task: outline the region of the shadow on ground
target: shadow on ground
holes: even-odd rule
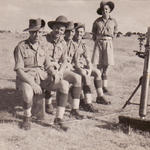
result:
[[[14,108],[17,106],[22,106],[21,95],[18,91],[15,90],[17,89],[10,89],[6,88],[8,89],[0,89],[0,115],[2,111],[5,112],[12,113],[14,112]]]
[[[101,120],[101,123],[102,121],[103,125],[97,125],[95,126],[101,129],[104,129],[114,131],[121,131],[126,134],[129,134],[129,126],[124,125],[119,123],[106,121],[105,120]]]

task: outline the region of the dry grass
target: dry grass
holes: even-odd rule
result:
[[[0,34],[0,46],[1,44],[0,53],[0,70],[1,68],[0,77],[0,117],[4,119],[17,120],[8,123],[4,122],[0,124],[0,150],[68,150],[136,150],[150,150],[150,133],[131,130],[129,135],[126,133],[127,129],[122,126],[118,124],[118,115],[123,114],[134,116],[138,117],[138,106],[127,106],[124,112],[110,115],[106,115],[120,109],[128,98],[137,84],[139,78],[142,74],[143,70],[143,59],[137,58],[133,52],[133,50],[137,50],[138,46],[138,43],[135,37],[133,38],[124,38],[124,37],[114,40],[115,50],[115,56],[116,64],[112,69],[111,67],[109,72],[110,78],[110,87],[113,92],[113,96],[107,96],[108,99],[112,101],[112,105],[106,106],[99,105],[93,104],[100,110],[100,114],[94,114],[82,112],[87,115],[96,117],[93,119],[88,119],[80,121],[76,121],[68,122],[70,129],[66,132],[57,131],[57,130],[51,127],[45,127],[39,124],[32,122],[32,129],[28,131],[21,130],[18,126],[18,123],[22,120],[13,117],[13,111],[15,105],[21,106],[21,99],[19,95],[15,92],[15,74],[13,71],[14,64],[13,55],[13,50],[18,41],[22,40],[22,36],[11,34]],[[47,115],[45,122],[49,123],[53,121],[54,117],[55,116]],[[133,99],[134,102],[139,102],[140,89]],[[92,48],[93,43],[90,40],[88,43],[90,48]],[[70,120],[68,117],[68,112],[66,112],[65,120]],[[22,114],[21,109],[18,113]],[[149,119],[149,111],[147,116]]]

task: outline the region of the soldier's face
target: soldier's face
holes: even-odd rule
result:
[[[42,33],[42,29],[41,29],[37,31],[29,31],[30,37],[30,38],[32,41],[33,42],[38,42],[40,40]]]
[[[83,37],[85,33],[85,29],[83,28],[78,28],[77,30],[76,28],[75,37],[77,40],[81,40]]]
[[[55,37],[58,38],[63,35],[64,35],[65,30],[65,26],[61,24],[56,24],[53,28],[53,32]]]
[[[104,5],[103,10],[103,14],[105,15],[109,15],[110,11],[110,7],[108,5]]]
[[[65,38],[68,40],[74,39],[73,38],[75,34],[75,29],[71,30],[69,30],[65,32]]]

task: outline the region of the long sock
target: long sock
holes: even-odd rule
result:
[[[27,117],[31,117],[31,107],[24,110],[24,116]]]
[[[65,111],[65,107],[58,106],[57,109],[56,114],[56,118],[58,118],[63,119],[63,118]]]
[[[72,99],[72,108],[75,109],[79,109],[79,107],[80,99]]]
[[[94,84],[96,89],[97,95],[99,97],[103,96],[103,91],[102,87],[103,85],[102,80],[94,80]]]
[[[104,80],[103,81],[103,87],[106,87],[107,89],[108,85],[108,80],[106,79]]]
[[[91,104],[92,102],[92,94],[90,93],[86,93],[85,96],[85,101],[87,104]]]
[[[104,94],[103,93],[103,89],[102,88],[98,88],[97,90],[96,88],[97,94],[98,97],[102,97]]]
[[[58,91],[57,94],[56,98],[57,100],[57,106],[64,107],[66,107],[67,102],[68,98],[68,94],[63,93]]]

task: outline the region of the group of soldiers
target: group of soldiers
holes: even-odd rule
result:
[[[68,128],[63,123],[63,118],[68,101],[68,95],[71,95],[71,99],[69,102],[71,106],[70,116],[71,116],[77,119],[82,119],[85,117],[79,113],[79,105],[84,111],[97,112],[92,103],[91,76],[94,76],[94,84],[97,93],[96,102],[98,104],[110,105],[110,101],[107,101],[104,94],[111,94],[107,88],[107,75],[106,73],[108,66],[114,64],[112,40],[117,30],[117,25],[115,20],[110,17],[110,13],[114,7],[114,2],[106,2],[101,2],[100,7],[96,12],[102,16],[95,21],[93,25],[93,39],[95,43],[93,54],[91,60],[88,47],[83,39],[85,32],[85,25],[81,23],[75,23],[67,20],[66,16],[58,16],[55,21],[49,21],[47,24],[52,31],[44,36],[42,33],[46,22],[41,18],[29,20],[29,27],[23,31],[29,31],[29,38],[20,42],[16,47],[14,51],[15,64],[16,78],[16,87],[22,92],[24,113],[24,119],[21,126],[23,129],[27,130],[31,128],[31,112],[33,101],[33,97],[35,94],[39,95],[45,92],[46,108],[46,112],[53,114],[53,108],[51,96],[52,91],[56,91],[56,99],[57,105],[56,112],[56,116],[54,120],[54,124],[59,127]]]

